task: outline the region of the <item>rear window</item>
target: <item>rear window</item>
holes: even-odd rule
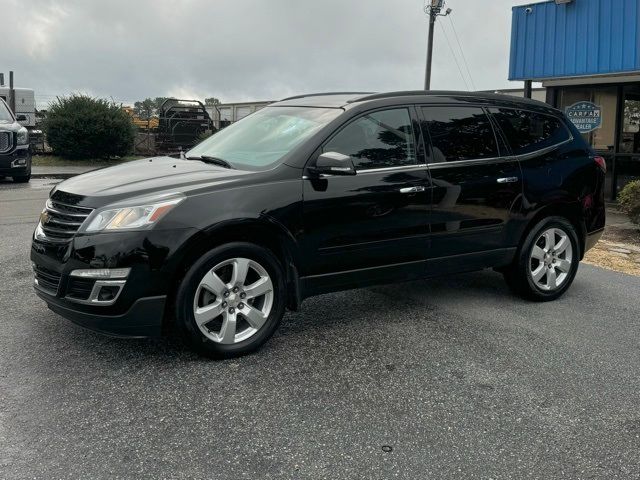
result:
[[[512,109],[492,108],[491,112],[502,130],[515,155],[526,154],[558,144],[570,139],[570,133],[563,123],[557,118],[552,116],[533,112]]]
[[[429,106],[422,109],[433,148],[433,163],[498,157],[498,152],[495,135],[489,119],[481,107],[433,107]]]

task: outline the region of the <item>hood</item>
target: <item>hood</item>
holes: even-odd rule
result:
[[[228,169],[196,160],[175,159],[170,157],[157,157],[143,160],[134,161],[111,167],[95,170],[69,179],[57,185],[52,192],[52,197],[63,201],[63,197],[74,198],[73,204],[79,203],[95,208],[118,200],[160,192],[177,191],[185,193],[205,187],[235,185],[255,172]]]
[[[22,128],[22,125],[17,122],[0,120],[0,131],[6,132],[7,131],[12,132],[16,132]]]

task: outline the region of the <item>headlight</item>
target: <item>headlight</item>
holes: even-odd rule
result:
[[[23,127],[18,130],[17,135],[17,144],[20,145],[25,145],[29,143],[29,137],[28,130],[24,127]]]
[[[97,211],[85,230],[87,232],[127,230],[128,229],[142,229],[149,228],[155,224],[164,216],[177,205],[184,200],[185,196],[181,196],[168,199],[156,201],[151,203],[113,208]]]

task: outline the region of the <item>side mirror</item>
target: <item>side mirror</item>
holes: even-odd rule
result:
[[[317,158],[315,166],[313,169],[317,174],[342,175],[356,175],[356,169],[350,156],[335,152],[324,152]]]
[[[19,114],[21,115],[17,115],[16,120],[19,122],[23,121],[27,121],[27,117],[25,115]]]

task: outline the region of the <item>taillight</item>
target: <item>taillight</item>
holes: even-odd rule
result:
[[[597,164],[604,173],[606,173],[607,170],[606,161],[602,156],[594,156],[593,158],[595,163]]]

